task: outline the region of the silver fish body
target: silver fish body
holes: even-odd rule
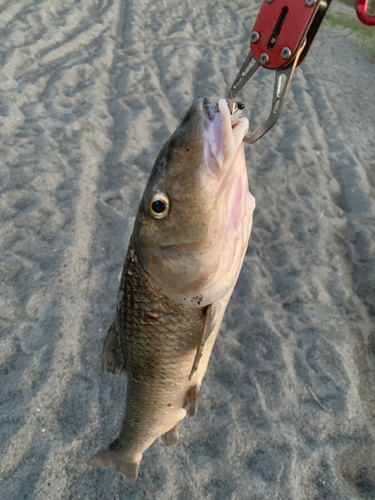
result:
[[[169,445],[177,442],[177,425],[186,416],[196,415],[199,390],[225,310],[240,270],[250,234],[255,201],[249,192],[242,140],[249,126],[246,119],[231,116],[225,100],[220,100],[217,106],[212,106],[205,98],[195,100],[181,124],[165,145],[156,160],[139,207],[120,283],[115,320],[109,331],[104,345],[102,363],[106,370],[121,376],[127,374],[128,384],[125,417],[119,437],[87,462],[94,467],[105,468],[113,465],[130,480],[137,479],[139,463],[145,450],[160,436]]]

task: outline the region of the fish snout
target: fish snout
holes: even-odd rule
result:
[[[209,99],[205,97],[197,97],[193,102],[192,107],[191,105],[191,110],[197,113],[203,117],[204,116],[212,120],[214,116],[215,111],[217,112],[218,108],[210,103]]]

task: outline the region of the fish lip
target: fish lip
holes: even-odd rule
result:
[[[215,118],[214,117],[215,112],[219,111],[218,106],[218,105],[215,106],[210,103],[209,99],[208,99],[205,97],[203,97],[202,105],[202,109],[206,117],[211,121]]]
[[[216,115],[221,113],[220,112],[218,101],[215,105],[210,102],[208,98],[201,96],[203,97],[200,97],[196,98],[195,107],[204,114],[205,117],[212,121],[214,120]],[[231,108],[230,108],[228,100],[226,100],[230,111],[231,113]]]
[[[210,120],[214,120],[214,113],[220,113],[219,105],[218,102],[214,105],[210,103],[209,98],[203,97],[198,99],[203,99],[202,104],[202,109],[204,113]],[[238,111],[242,111],[245,107],[243,103],[238,101],[234,101],[226,98],[225,100],[226,102],[231,116],[238,114]]]
[[[208,98],[204,97],[200,97],[196,99],[199,100],[201,105],[200,109],[203,113],[210,121],[214,120],[216,115],[221,113],[219,106],[219,100],[215,105],[211,104]],[[241,114],[242,109],[244,108],[244,104],[240,102],[225,99],[226,103],[228,107],[230,116],[231,116],[232,128],[233,129],[237,123],[237,119]]]

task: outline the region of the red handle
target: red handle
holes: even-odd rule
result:
[[[370,16],[367,12],[368,0],[356,0],[356,10],[358,18],[363,24],[370,26],[375,26],[375,16]]]
[[[286,66],[292,61],[306,34],[311,24],[319,5],[319,0],[264,0],[253,29],[253,36],[255,33],[255,38],[251,42],[251,51],[255,60],[263,66],[269,69],[278,69]]]

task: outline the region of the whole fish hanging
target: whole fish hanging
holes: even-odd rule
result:
[[[196,415],[199,390],[224,313],[240,271],[251,231],[255,199],[249,192],[243,140],[250,124],[237,107],[230,110],[226,99],[220,99],[215,107],[205,98],[197,98],[193,103],[182,122],[163,147],[156,160],[139,206],[120,282],[115,319],[109,330],[104,345],[102,363],[104,369],[119,376],[128,376],[125,418],[118,438],[91,458],[88,463],[97,468],[106,468],[113,465],[130,480],[136,480],[143,453],[160,436],[168,446],[177,442],[177,425],[186,415],[190,417]]]

